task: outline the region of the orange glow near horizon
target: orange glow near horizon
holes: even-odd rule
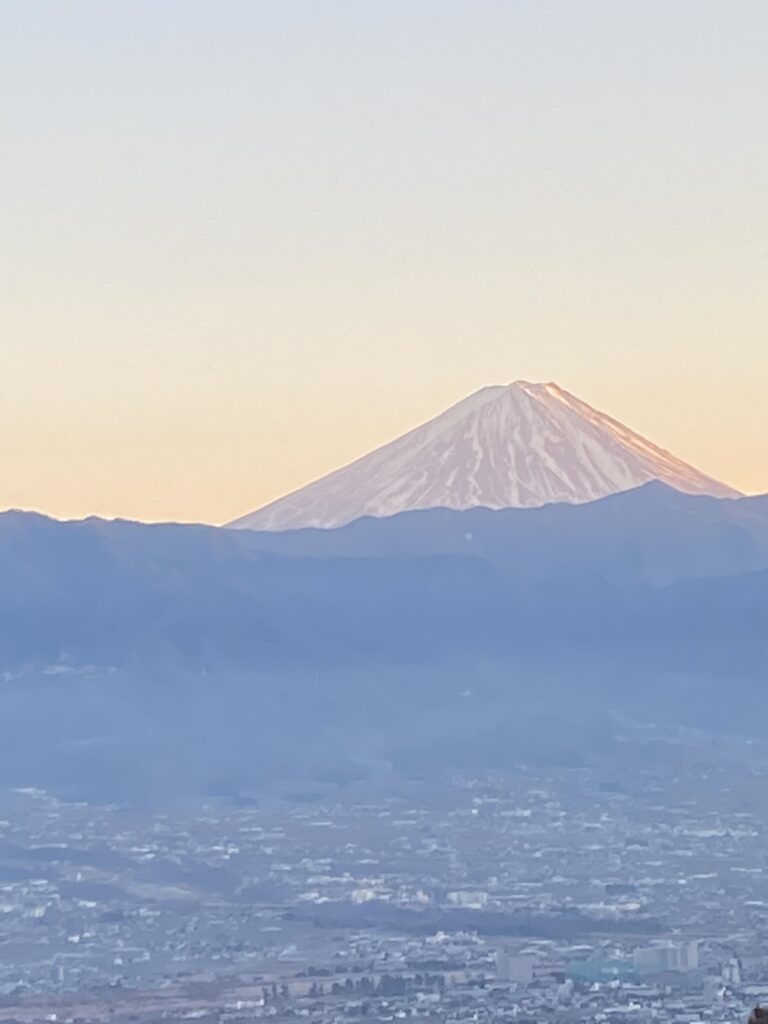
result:
[[[768,492],[768,189],[768,78],[762,5],[654,7],[526,0],[515,4],[277,4],[171,2],[161,5],[62,6],[41,14],[31,5],[9,5],[2,13],[0,87],[9,99],[0,182],[4,208],[0,271],[0,506],[36,509],[60,517],[104,516],[221,523],[245,513],[381,445],[485,384],[551,379],[709,474],[749,493]],[[139,30],[145,13],[154,31]]]

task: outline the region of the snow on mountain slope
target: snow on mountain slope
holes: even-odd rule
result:
[[[346,466],[230,524],[238,528],[269,530],[338,526],[365,515],[381,517],[408,510],[441,506],[456,509],[483,506],[493,508],[538,506],[553,502],[583,503],[657,479],[681,491],[725,497],[736,497],[739,492],[709,477],[553,383],[515,382],[509,385],[484,387],[428,422]]]

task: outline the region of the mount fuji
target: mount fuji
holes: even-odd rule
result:
[[[740,496],[735,489],[710,477],[553,383],[535,383],[519,380],[508,385],[484,387],[431,420],[357,460],[229,524],[236,528],[276,531],[309,527],[338,527],[363,516],[386,517],[403,511],[440,507],[460,510],[480,506],[492,508],[535,507],[551,503],[585,503],[656,480],[683,492],[728,498]]]

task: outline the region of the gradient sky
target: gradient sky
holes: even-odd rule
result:
[[[310,0],[111,0],[1,4],[0,9],[0,381],[0,505],[40,509],[58,516],[102,515],[221,522],[250,510],[395,436],[482,385],[521,378],[554,380],[712,474],[750,492],[768,491],[768,7],[764,0],[578,0]]]

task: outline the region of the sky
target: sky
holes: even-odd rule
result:
[[[59,517],[97,515],[220,523],[245,513],[387,441],[485,384],[552,379],[705,471],[748,492],[768,492],[768,5],[762,0],[498,0],[163,0],[42,2],[0,4],[0,506],[37,509]]]

